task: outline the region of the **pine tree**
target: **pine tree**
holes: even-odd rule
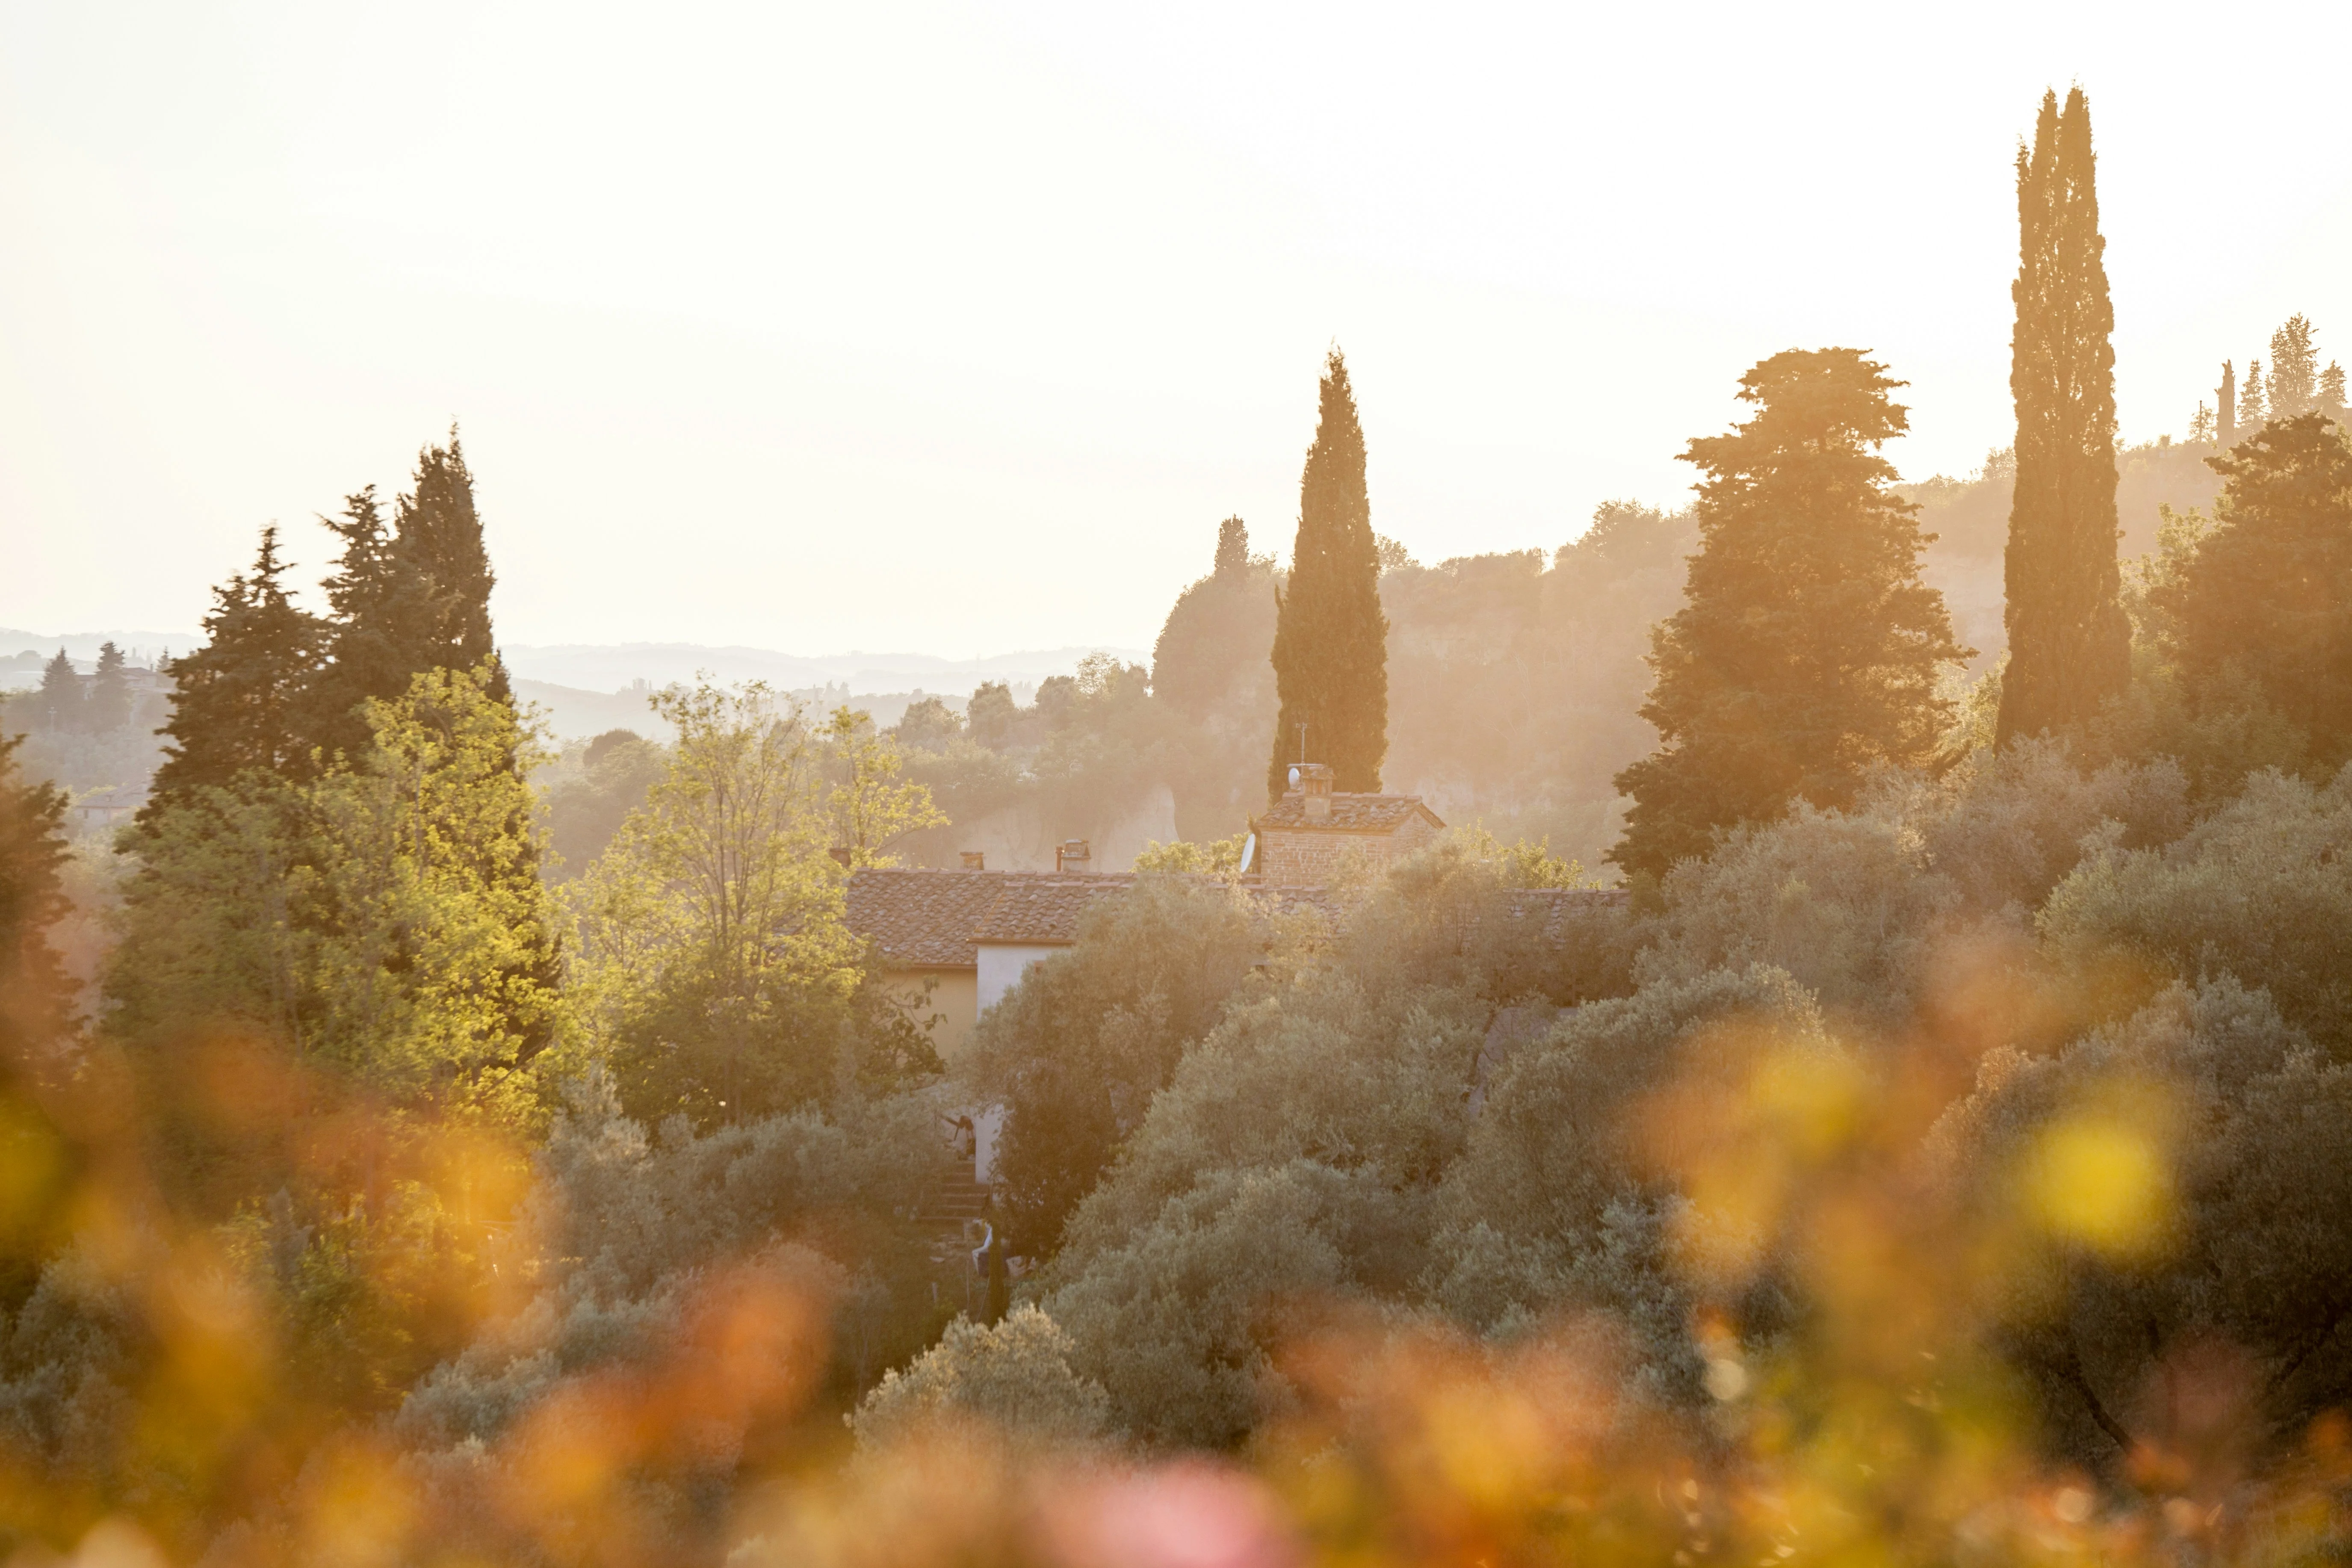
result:
[[[2237,703],[2250,691],[2301,731],[2311,759],[2330,773],[2352,757],[2352,451],[2326,416],[2314,413],[2268,425],[2234,451],[2208,460],[2227,480],[2214,525],[2182,570],[2155,595],[2175,630],[2183,680],[2203,706]]]
[[[2346,419],[2347,409],[2346,374],[2338,363],[2332,361],[2318,375],[2315,410],[2341,424]]]
[[[1245,572],[1249,564],[1247,531],[1243,520],[1237,515],[1229,517],[1220,524],[1213,567],[1214,575],[1220,578],[1231,578]]]
[[[488,602],[494,578],[486,553],[469,473],[454,431],[447,447],[428,447],[420,453],[412,490],[396,498],[390,525],[372,486],[348,497],[341,518],[320,518],[341,542],[336,567],[324,584],[331,614],[328,660],[318,683],[310,722],[318,742],[330,753],[355,755],[370,742],[361,703],[400,698],[416,675],[436,669],[475,669],[496,654]],[[498,700],[511,700],[510,684],[502,666],[494,670],[489,689]]]
[[[2273,419],[2291,419],[2308,412],[2315,405],[2317,366],[2311,323],[2299,312],[2288,320],[2271,338],[2271,368],[2269,386],[2270,415]]]
[[[2188,438],[2191,443],[2203,443],[2211,441],[2215,434],[2215,423],[2213,410],[2200,399],[2189,425]]]
[[[163,732],[171,738],[141,820],[146,823],[171,805],[192,801],[202,789],[226,786],[248,768],[295,777],[308,773],[310,765],[309,688],[317,668],[320,628],[317,620],[295,605],[282,580],[289,565],[278,557],[275,525],[264,529],[254,566],[215,590],[215,609],[205,618],[207,644],[171,663],[169,671],[176,686]]]
[[[2054,93],[2044,95],[2032,149],[2017,155],[2021,267],[2012,290],[2016,311],[2011,383],[2018,420],[2017,474],[2004,564],[2009,654],[1997,726],[2000,741],[2081,725],[2125,690],[2129,676],[2129,625],[2119,602],[2112,310],[2099,229],[2088,100],[2077,87],[2070,91],[2062,116]]]
[[[446,447],[430,447],[421,452],[412,490],[397,498],[394,554],[431,589],[423,616],[404,628],[412,639],[410,674],[434,668],[471,670],[496,658],[488,601],[495,580],[487,554],[471,479],[454,427]],[[508,679],[501,666],[494,669],[489,692],[496,700],[511,701]]]
[[[2234,447],[2237,438],[2238,424],[2236,379],[2233,362],[2224,361],[2223,365],[2223,378],[2217,391],[2216,437],[2218,445],[2225,450]]]
[[[31,705],[37,727],[49,734],[76,733],[84,728],[86,703],[85,682],[62,647],[46,666]]]
[[[1654,687],[1642,714],[1660,731],[1661,749],[1617,776],[1618,788],[1633,798],[1625,836],[1610,858],[1629,872],[1661,874],[1680,859],[1706,854],[1717,829],[1776,817],[1799,798],[1827,807],[1851,803],[1866,770],[1875,763],[1920,764],[1937,747],[1951,705],[1936,695],[1939,667],[1969,657],[1955,641],[1941,595],[1920,581],[1917,509],[1889,490],[1896,472],[1876,451],[1908,423],[1883,366],[1851,349],[1787,352],[1762,362],[1741,378],[1739,396],[1758,411],[1727,436],[1694,439],[1684,457],[1704,473],[1696,510],[1702,545],[1690,559],[1685,607],[1653,631]]]
[[[129,725],[131,714],[131,698],[126,673],[126,659],[121,650],[110,640],[101,645],[99,659],[85,698],[87,726],[93,733],[110,733]]]
[[[1380,564],[1370,519],[1365,446],[1343,356],[1336,347],[1329,353],[1320,386],[1318,432],[1302,473],[1300,518],[1286,592],[1279,590],[1272,656],[1280,703],[1267,775],[1270,798],[1279,799],[1303,742],[1307,759],[1332,766],[1337,790],[1377,793],[1385,753],[1387,720],[1386,620],[1379,596]]]
[[[370,700],[388,700],[403,693],[415,671],[416,640],[410,628],[429,620],[430,584],[398,552],[373,485],[347,497],[341,516],[318,520],[339,538],[341,548],[333,571],[322,584],[330,606],[325,659],[311,694],[309,724],[315,741],[328,755],[357,756],[369,743],[369,731],[360,705]]]
[[[2270,416],[2261,360],[2250,360],[2248,374],[2240,397],[2239,422],[2242,431],[2249,434],[2260,430]]]
[[[0,737],[0,1098],[11,1086],[46,1079],[58,1065],[56,1054],[71,1032],[73,986],[48,933],[68,908],[61,875],[68,856],[63,827],[66,796],[50,783],[26,783],[15,754],[24,736]]]

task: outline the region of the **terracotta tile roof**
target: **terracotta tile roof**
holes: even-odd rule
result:
[[[1305,814],[1305,794],[1295,791],[1286,795],[1255,822],[1261,828],[1362,832],[1393,832],[1417,813],[1426,817],[1433,826],[1445,826],[1420,796],[1364,794],[1333,793],[1329,797],[1331,812],[1326,820],[1310,820]]]
[[[1133,882],[1133,874],[1003,873],[999,896],[971,933],[975,942],[1038,945],[1076,943],[1082,916],[1097,899],[1124,889]]]
[[[999,896],[1005,873],[982,871],[867,868],[852,877],[845,890],[847,923],[854,931],[877,941],[886,963],[908,967],[973,967],[978,961],[971,936]]]
[[[869,868],[857,873],[846,888],[846,921],[852,931],[877,942],[884,963],[899,967],[976,967],[978,944],[1063,945],[1075,944],[1085,911],[1098,899],[1131,886],[1133,873],[1086,874]],[[1248,877],[1241,884],[1260,896],[1271,896],[1285,913],[1307,905],[1335,912],[1324,889],[1266,886]]]

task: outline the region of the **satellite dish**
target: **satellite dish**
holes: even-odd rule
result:
[[[1294,789],[1299,786],[1301,780],[1301,773],[1299,767],[1292,766],[1288,772],[1288,785]]]

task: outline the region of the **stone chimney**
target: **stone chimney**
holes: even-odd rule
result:
[[[1328,821],[1330,816],[1333,772],[1327,764],[1302,763],[1296,770],[1303,797],[1302,813],[1307,821]]]
[[[1071,839],[1062,843],[1056,849],[1056,872],[1087,873],[1091,868],[1091,854],[1088,841],[1082,839]]]
[[[960,853],[962,869],[975,871],[984,870],[984,852],[974,850],[964,850]]]

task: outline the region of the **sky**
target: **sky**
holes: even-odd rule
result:
[[[1324,353],[1345,348],[1367,433],[1373,523],[1423,560],[1566,542],[1603,500],[1685,500],[1684,442],[1730,424],[1740,372],[1784,347],[1869,347],[1907,383],[1913,433],[1888,450],[1906,476],[1968,472],[2007,438],[2014,152],[2045,88],[2080,81],[2093,99],[2126,438],[2181,432],[2227,356],[2244,363],[2292,311],[2316,321],[2323,358],[2352,350],[2352,180],[2340,82],[2352,17],[2343,7],[1734,5],[829,5],[415,0],[400,5],[0,3],[0,626],[189,628],[272,520],[312,575],[327,540],[310,519],[363,485],[400,489],[422,445],[461,428],[499,579],[493,612],[510,644],[680,642],[970,656],[1087,644],[1147,647],[1176,592],[1208,569],[1220,518],[1243,515],[1257,549],[1286,553]]]

